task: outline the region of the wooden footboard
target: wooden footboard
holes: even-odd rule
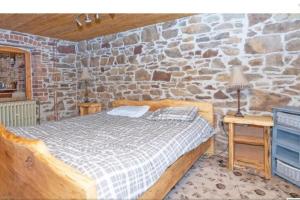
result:
[[[80,172],[67,165],[54,157],[48,152],[47,148],[43,142],[38,140],[31,140],[15,136],[0,125],[0,199],[96,199],[96,186],[94,180],[80,174]]]
[[[184,175],[199,158],[200,157],[205,153],[209,154],[213,153],[213,147],[214,139],[212,136],[210,139],[203,143],[198,146],[198,147],[187,153],[182,156],[171,165],[161,176],[157,182],[144,193],[143,194],[139,199],[140,200],[144,200],[163,199],[168,193],[175,185]]]

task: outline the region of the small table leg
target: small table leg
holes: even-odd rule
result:
[[[263,135],[264,141],[264,169],[265,177],[266,179],[270,179],[271,178],[270,163],[270,149],[269,151],[270,143],[270,127],[264,127],[264,137]]]
[[[233,170],[234,160],[234,143],[233,139],[234,135],[234,123],[229,123],[229,127],[228,140],[229,149],[228,152],[229,156],[228,165],[229,170]]]

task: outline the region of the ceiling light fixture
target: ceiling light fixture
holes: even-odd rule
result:
[[[95,16],[95,22],[99,22],[100,20],[100,16],[101,18],[100,14],[96,13]]]
[[[82,27],[83,25],[78,18],[78,16],[75,20],[78,27]]]
[[[88,14],[85,14],[85,23],[88,24],[92,23],[92,19],[90,18]]]
[[[98,13],[97,13],[93,15],[92,14],[92,18],[89,14],[78,14],[80,15],[76,16],[75,20],[76,24],[77,25],[79,29],[83,28],[84,25],[90,26],[93,22],[98,23],[101,21],[102,16]],[[113,18],[114,20],[115,14],[108,14],[112,20]],[[84,20],[83,18],[84,15]]]

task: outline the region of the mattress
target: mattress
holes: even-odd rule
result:
[[[103,112],[97,114],[73,118],[56,122],[49,122],[38,126],[22,128],[8,128],[18,135],[25,137],[43,140],[46,144],[50,151],[54,156],[75,168],[85,175],[96,180],[97,188],[97,195],[98,199],[136,199],[157,181],[163,172],[182,155],[188,152],[207,140],[213,135],[213,128],[202,117],[196,117],[194,121],[190,122],[174,121],[153,121],[146,119],[148,113],[144,116],[140,118],[132,118],[109,115]]]

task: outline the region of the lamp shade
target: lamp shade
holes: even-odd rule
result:
[[[88,68],[83,68],[83,69],[80,79],[81,81],[90,80],[91,78],[90,74],[89,73]]]
[[[240,89],[249,87],[249,83],[242,70],[242,67],[241,67],[235,66],[237,67],[233,67],[230,80],[229,83],[229,88],[240,88]]]

